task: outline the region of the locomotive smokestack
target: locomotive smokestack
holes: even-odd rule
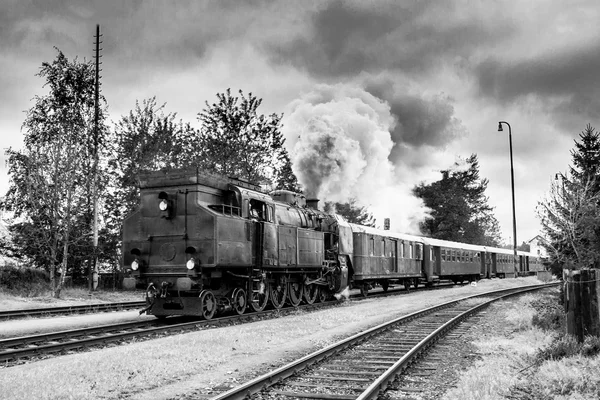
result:
[[[307,207],[317,210],[318,210],[318,207],[319,199],[314,199],[314,198],[312,199],[307,199],[306,201]]]

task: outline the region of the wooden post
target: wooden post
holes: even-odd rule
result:
[[[563,270],[563,276],[565,287],[564,293],[567,333],[573,335],[579,342],[583,342],[585,337],[591,335],[596,336],[600,336],[600,312],[599,307],[600,281],[600,270],[596,269],[584,269],[580,270]]]

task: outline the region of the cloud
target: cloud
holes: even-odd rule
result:
[[[599,81],[598,74],[600,70],[600,44],[596,43],[557,48],[540,55],[514,60],[491,57],[483,61],[474,68],[479,94],[504,104],[519,101],[526,101],[527,97],[535,97],[548,111],[548,115],[565,128],[580,120],[582,124],[589,121],[597,121],[600,116],[600,87],[592,83]]]
[[[454,114],[453,100],[448,96],[441,93],[428,95],[420,88],[415,88],[407,83],[397,85],[391,77],[380,75],[376,77],[366,77],[364,84],[367,91],[388,103],[392,114],[396,118],[396,123],[391,132],[394,147],[390,156],[390,160],[395,163],[405,158],[408,152],[420,147],[427,146],[437,148],[443,148],[450,143],[466,134],[466,129]]]
[[[309,14],[306,29],[287,38],[278,38],[265,47],[276,64],[289,62],[316,77],[328,77],[353,76],[365,71],[376,72],[392,68],[409,75],[423,75],[446,63],[455,63],[470,57],[474,49],[498,42],[517,33],[511,29],[512,23],[499,20],[494,14],[494,9],[501,7],[491,5],[492,10],[471,6],[468,1],[442,2],[423,1],[410,3],[393,1],[364,2],[354,1],[332,1],[321,3],[322,7]]]

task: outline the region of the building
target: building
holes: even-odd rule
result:
[[[526,242],[530,245],[530,252],[535,254],[539,256],[542,260],[546,260],[548,259],[548,255],[547,250],[542,244],[548,242],[542,236],[538,235],[535,236],[535,237],[530,240]]]

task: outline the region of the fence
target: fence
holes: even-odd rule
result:
[[[600,270],[596,269],[568,270],[563,270],[564,289],[564,300],[566,316],[567,333],[576,337],[579,342],[583,342],[585,336],[589,335],[600,336],[600,313],[599,308],[600,282]]]

